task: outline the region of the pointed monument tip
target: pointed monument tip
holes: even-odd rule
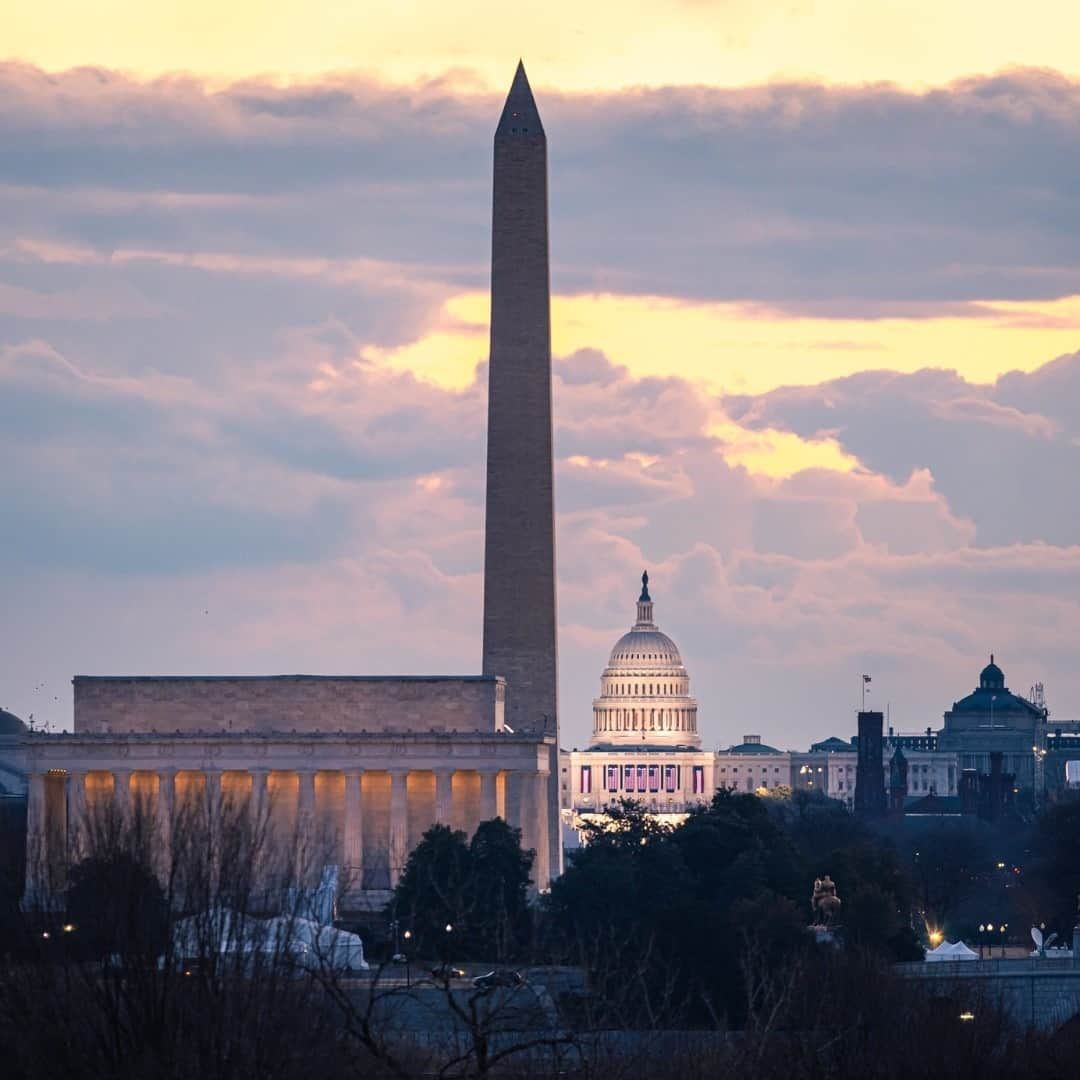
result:
[[[523,60],[519,58],[512,83],[504,105],[495,136],[521,136],[543,137],[544,133],[535,101],[524,67]]]

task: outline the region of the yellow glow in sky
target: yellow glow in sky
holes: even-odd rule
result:
[[[721,441],[723,458],[731,466],[744,466],[750,473],[782,479],[806,469],[825,469],[838,472],[851,472],[859,467],[859,460],[844,451],[840,444],[833,438],[805,439],[793,433],[771,429],[756,430],[745,428],[726,418],[719,418],[708,427],[707,434]]]
[[[663,298],[603,294],[553,297],[553,351],[562,357],[583,348],[597,348],[636,377],[675,375],[701,383],[712,392],[760,394],[785,385],[809,385],[875,368],[908,373],[924,368],[954,369],[968,381],[986,383],[1010,370],[1032,371],[1055,357],[1080,348],[1080,295],[1047,302],[987,302],[977,305],[982,317],[860,319],[789,317],[767,309],[732,303],[699,303]],[[459,389],[471,384],[476,364],[487,358],[489,301],[488,293],[477,292],[455,296],[444,308],[442,328],[398,349],[365,349],[364,360],[413,373],[443,387]]]
[[[395,81],[409,81],[453,70],[472,70],[487,87],[505,88],[518,55],[524,56],[535,86],[584,89],[677,83],[736,85],[760,82],[778,76],[811,76],[837,82],[891,80],[909,84],[932,83],[1018,64],[1077,70],[1076,42],[1080,41],[1080,2],[1069,0],[865,0],[671,0],[661,5],[652,0],[549,0],[544,4],[508,4],[503,0],[274,0],[154,0],[38,0],[0,0],[1,54],[53,69],[89,64],[123,69],[145,76],[181,69],[227,79],[263,74],[307,78],[332,70],[361,70]]]

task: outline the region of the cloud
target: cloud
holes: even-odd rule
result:
[[[550,140],[555,282],[560,289],[768,302],[792,310],[864,314],[898,309],[946,312],[951,305],[991,298],[1044,299],[1080,293],[1077,247],[1080,84],[1052,71],[1021,70],[915,92],[884,84],[846,88],[794,82],[737,90],[695,88],[541,95]],[[499,98],[449,80],[403,87],[356,77],[282,87],[254,80],[213,89],[189,76],[139,82],[96,68],[51,75],[20,64],[0,67],[0,164],[18,210],[19,232],[54,240],[60,212],[66,238],[98,250],[133,249],[299,255],[406,262],[463,285],[482,285],[486,278],[489,140]]]
[[[1044,365],[1046,334],[1073,335],[1075,273],[1077,84],[1053,73],[1020,72],[917,93],[881,86],[844,89],[789,82],[745,91],[665,90],[546,96],[541,104],[551,139],[552,232],[560,341],[555,380],[563,714],[567,741],[582,743],[606,650],[631,619],[640,569],[653,570],[659,618],[685,650],[709,743],[735,742],[747,724],[790,746],[831,730],[849,734],[859,671],[871,670],[905,725],[922,728],[970,684],[990,647],[1023,685],[1041,676],[1063,703],[1080,694],[1067,643],[1076,639],[1078,375],[1075,355]],[[0,587],[18,619],[5,622],[0,677],[15,711],[34,711],[32,686],[64,683],[74,671],[473,671],[479,664],[490,141],[496,98],[452,81],[401,88],[351,76],[286,88],[259,81],[212,87],[186,76],[141,83],[105,70],[56,74],[7,64],[0,82],[0,503],[4,509]],[[753,393],[723,398],[704,376],[699,360],[745,374]],[[899,337],[898,323],[949,328],[950,335]],[[768,366],[769,344],[781,337],[792,366]],[[445,352],[457,350],[451,379],[434,379]],[[847,378],[827,378],[841,354]]]
[[[1012,373],[987,386],[970,384],[954,373],[925,371],[910,375],[872,371],[812,387],[786,388],[755,398],[729,398],[728,405],[741,423],[788,430],[806,439],[827,434],[870,469],[899,483],[918,470],[927,470],[953,511],[973,522],[980,547],[1037,542],[1065,545],[1080,543],[1080,521],[1072,498],[1080,459],[1080,352],[1057,360],[1029,374]]]

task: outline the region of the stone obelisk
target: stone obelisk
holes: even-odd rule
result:
[[[547,821],[548,865],[553,876],[561,870],[561,848],[558,807],[557,643],[552,430],[549,261],[546,138],[523,65],[519,63],[494,136],[494,157],[484,599],[483,672],[507,678],[506,722],[517,732],[548,733],[556,738],[550,754]]]

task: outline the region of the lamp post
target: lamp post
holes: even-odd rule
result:
[[[1001,937],[1000,936],[1001,948],[1001,958],[1005,959],[1005,944],[1007,928],[1007,923],[1002,923],[999,929]]]
[[[403,934],[404,945],[403,948],[403,953],[405,957],[406,971],[407,988],[411,988],[411,975],[410,968],[409,947],[412,936],[411,930],[406,929]]]

